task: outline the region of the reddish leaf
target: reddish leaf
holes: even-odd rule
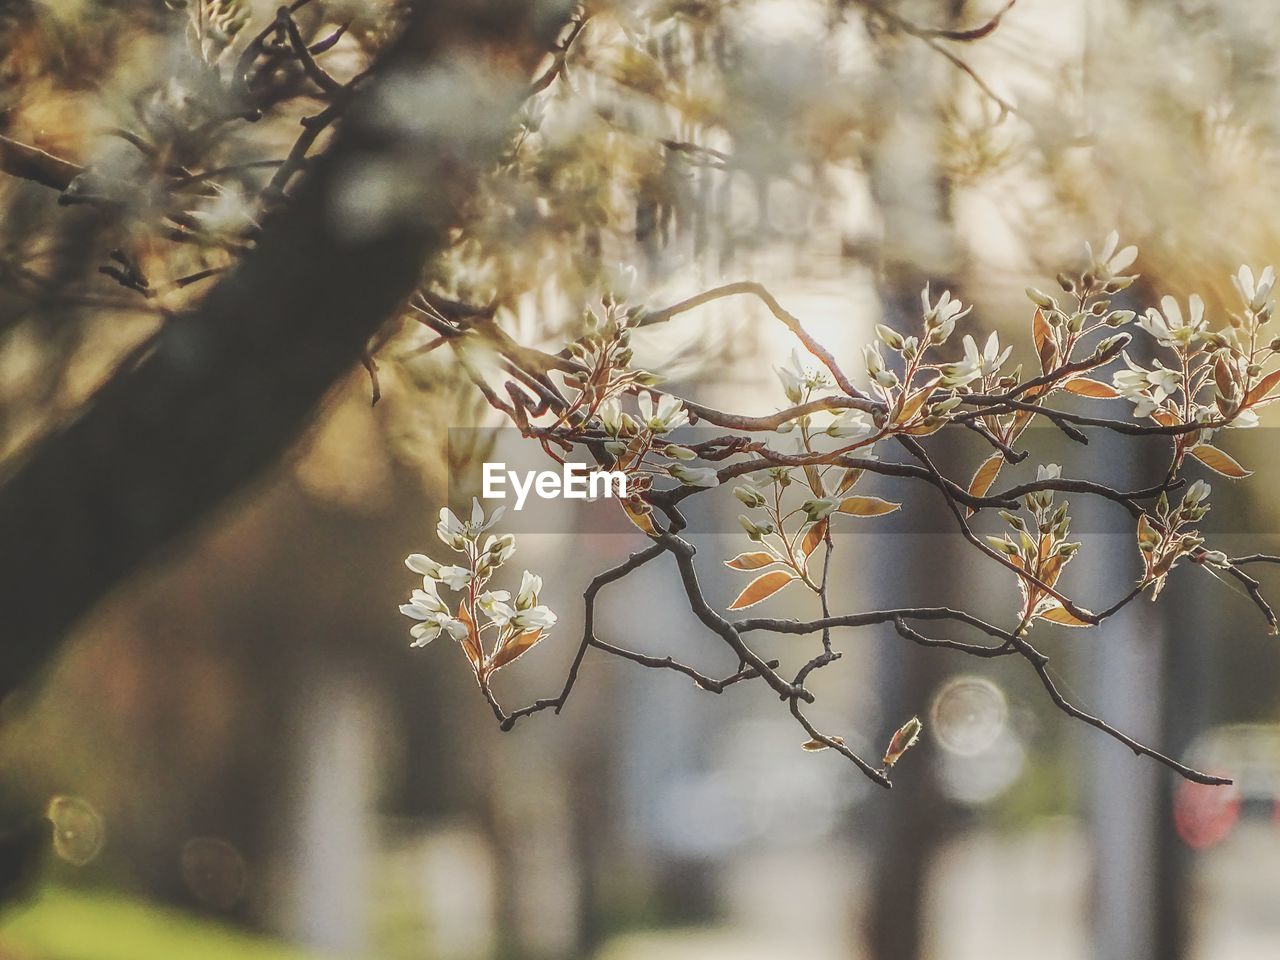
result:
[[[1246,469],[1227,453],[1209,444],[1202,443],[1191,449],[1190,454],[1213,470],[1225,476],[1236,479],[1241,479],[1251,475],[1252,471]]]
[[[762,601],[780,590],[796,579],[794,575],[786,571],[779,570],[766,573],[757,578],[743,590],[728,608],[730,610],[738,610],[752,606]]]
[[[760,568],[780,561],[773,554],[763,551],[742,553],[732,559],[724,562],[726,566],[739,570],[751,570]]]
[[[801,745],[803,750],[813,752],[824,750],[829,748],[830,744],[821,740],[812,739],[805,742]],[[843,738],[839,736],[834,735],[826,738],[831,743],[837,744],[842,746],[846,743]]]
[[[923,729],[923,725],[917,717],[913,717],[895,732],[882,759],[883,766],[892,767],[898,762],[904,753],[917,742]]]

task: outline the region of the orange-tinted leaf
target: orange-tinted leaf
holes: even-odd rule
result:
[[[1071,627],[1082,628],[1087,628],[1093,625],[1076,617],[1060,605],[1058,605],[1038,615],[1040,619]]]
[[[467,636],[461,639],[460,643],[470,663],[478,675],[481,671],[483,658],[475,624],[464,602],[460,600],[458,610],[457,617],[469,630]]]
[[[1280,369],[1269,374],[1250,390],[1245,399],[1244,403],[1245,407],[1253,406],[1263,400],[1280,382]]]
[[[975,497],[984,497],[997,478],[1003,463],[1003,456],[1000,452],[996,452],[983,462],[973,476],[968,487],[968,493]],[[973,516],[974,511],[970,508],[967,512],[969,516]]]
[[[1108,384],[1088,378],[1078,377],[1064,384],[1064,389],[1076,395],[1099,399],[1113,399],[1119,397],[1118,391]]]
[[[627,516],[635,526],[650,536],[657,536],[657,532],[650,517],[647,513],[641,513],[633,508],[629,503],[623,500],[623,509]]]
[[[860,478],[863,472],[861,468],[845,468],[843,474],[835,492],[835,496],[841,496],[849,490]]]
[[[825,497],[824,487],[821,476],[816,465],[810,464],[806,464],[803,468],[809,487],[816,497]]]
[[[1039,579],[1048,586],[1052,588],[1056,583],[1062,572],[1064,565],[1061,556],[1056,556],[1044,563],[1042,567]],[[1049,543],[1049,539],[1047,537],[1044,542]]]
[[[730,610],[738,610],[752,606],[766,599],[786,586],[796,578],[790,572],[779,570],[766,573],[756,579],[744,589],[728,608]]]
[[[1243,467],[1233,458],[1223,451],[1209,444],[1202,443],[1191,449],[1190,454],[1213,470],[1225,476],[1236,479],[1240,479],[1250,476],[1253,472]]]
[[[1032,322],[1034,343],[1038,354],[1042,354],[1044,343],[1053,341],[1051,329],[1041,310],[1037,309],[1034,314]]]
[[[1151,418],[1155,420],[1162,426],[1173,426],[1180,423],[1179,418],[1171,412],[1162,408],[1158,408],[1150,414]]]
[[[1033,337],[1043,373],[1047,373],[1055,368],[1058,358],[1058,350],[1053,338],[1052,331],[1041,310],[1037,309],[1033,317]]]
[[[829,748],[830,744],[820,740],[812,739],[802,744],[802,749],[806,751],[813,752],[824,750]],[[845,742],[842,737],[833,735],[826,738],[831,742],[843,746]]]
[[[1223,396],[1229,396],[1233,393],[1234,380],[1228,367],[1220,356],[1213,362],[1213,370],[1214,380],[1219,393]]]
[[[840,505],[837,512],[849,515],[865,517],[871,517],[884,515],[900,509],[901,504],[894,503],[875,497],[867,497],[856,496],[845,498]]]
[[[742,553],[732,559],[724,562],[726,566],[739,570],[751,570],[760,568],[780,561],[773,554],[763,551]]]
[[[946,422],[945,420],[940,420],[932,425],[921,424],[917,424],[900,431],[902,433],[912,436],[928,436],[934,434],[944,426]]]
[[[896,422],[903,423],[907,422],[918,413],[935,389],[936,383],[932,383],[918,390],[906,398],[896,418]]]
[[[802,541],[801,548],[803,555],[806,559],[817,549],[818,545],[822,542],[828,528],[828,520],[824,518],[809,528]]]
[[[541,640],[544,635],[542,628],[538,628],[533,630],[524,632],[511,638],[495,653],[489,665],[490,671],[494,671],[510,663],[519,657]]]

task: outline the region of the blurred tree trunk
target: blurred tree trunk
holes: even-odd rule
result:
[[[524,82],[567,15],[568,2],[526,3],[515,0],[479,0],[464,4],[415,3],[405,33],[377,68],[378,79],[356,96],[331,148],[316,161],[294,200],[267,225],[258,244],[191,314],[170,320],[144,358],[116,375],[69,425],[37,445],[0,490],[0,578],[6,583],[6,641],[0,648],[0,698],[27,682],[48,661],[66,630],[158,551],[194,530],[222,503],[278,460],[300,434],[329,388],[358,361],[368,339],[416,287],[424,261],[441,249],[478,175],[499,152],[508,117],[527,88]],[[454,69],[458,95],[473,103],[474,123],[466,130],[433,130],[408,145],[373,110],[381,84],[471,58],[478,64],[472,72]],[[420,215],[391,220],[365,232],[345,229],[335,216],[336,200],[364,162],[402,163],[410,146],[424,198]],[[500,95],[505,68],[509,96]]]
[[[894,127],[881,141],[869,167],[873,192],[884,222],[882,300],[885,322],[902,333],[918,333],[920,310],[919,293],[929,277],[940,290],[939,279],[956,275],[958,252],[951,221],[950,184],[935,162],[941,152],[935,147],[942,133],[942,107],[953,94],[941,85],[955,79],[938,71],[948,68],[921,45],[905,45],[890,54],[895,60],[887,74],[897,109],[891,112]],[[863,931],[868,955],[879,960],[918,960],[924,953],[926,891],[930,866],[947,830],[946,804],[936,780],[937,758],[928,737],[894,776],[899,787],[888,804],[879,794],[871,799],[877,808],[869,823],[875,885],[867,900]],[[947,665],[940,657],[928,656],[894,637],[889,639],[877,674],[882,708],[890,731],[914,715],[925,717],[930,696],[944,678]],[[920,536],[899,537],[891,549],[908,557],[909,582],[943,584],[956,579],[948,527]],[[955,23],[963,4],[951,0],[927,4],[920,17],[936,23]],[[899,602],[902,584],[883,584],[880,589]],[[928,444],[936,457],[941,451],[941,443]]]

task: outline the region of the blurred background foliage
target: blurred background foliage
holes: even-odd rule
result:
[[[500,735],[454,650],[411,651],[396,606],[410,585],[399,559],[429,544],[436,511],[481,451],[449,447],[448,428],[495,422],[426,322],[482,312],[523,343],[559,346],[605,292],[654,308],[727,280],[759,279],[838,355],[854,357],[876,322],[903,323],[926,277],[976,303],[974,329],[1001,328],[1032,363],[1024,288],[1080,261],[1080,242],[1115,229],[1140,247],[1141,297],[1198,291],[1219,314],[1235,265],[1279,260],[1278,3],[1235,0],[1019,0],[985,36],[955,41],[930,31],[980,28],[1003,10],[993,2],[802,0],[600,0],[583,5],[563,34],[445,254],[425,266],[422,290],[372,346],[382,401],[371,407],[369,373],[354,369],[277,471],[85,621],[53,670],[0,712],[0,806],[16,817],[58,798],[60,844],[39,871],[31,897],[0,914],[0,957],[100,960],[117,956],[564,957],[1000,957],[1269,960],[1280,952],[1280,657],[1246,600],[1185,570],[1164,606],[1144,605],[1083,640],[1065,636],[1051,647],[1079,701],[1176,754],[1239,775],[1238,789],[1196,791],[1048,710],[1026,677],[901,648],[889,630],[847,638],[845,673],[818,680],[851,744],[881,744],[901,718],[919,712],[931,733],[883,795],[827,755],[808,755],[758,691],[716,698],[620,664],[590,665],[571,709]],[[198,300],[288,196],[275,177],[307,117],[324,106],[298,66],[279,62],[255,75],[249,119],[235,64],[276,13],[270,2],[184,6],[153,0],[0,0],[0,134],[83,168],[62,194],[19,177],[0,177],[0,463],[6,470],[177,313]],[[783,340],[754,306],[726,302],[636,344],[638,365],[662,371],[691,394],[748,413],[770,412]],[[1003,610],[1010,585],[961,563],[953,538],[925,525],[851,540],[841,605],[972,600]],[[592,533],[564,515],[553,533],[521,537],[522,562],[547,574],[545,597],[565,622],[508,680],[515,700],[554,689],[571,653],[576,599],[591,574],[634,548],[635,539]],[[299,30],[327,72],[344,83],[364,71],[395,32],[395,5],[315,0],[294,13]],[[1239,452],[1259,476],[1216,502],[1236,551],[1275,549],[1274,437],[1267,422]],[[635,645],[703,647],[690,619],[656,601],[674,582],[646,569],[612,599],[603,624]],[[353,231],[426,202],[409,146],[402,170],[356,170],[333,229]],[[383,106],[392,128],[471,122],[441,76],[408,77]],[[1144,466],[1099,442],[1074,462],[1141,478]],[[1072,570],[1087,591],[1130,577],[1125,565],[1102,560]],[[1102,556],[1130,546],[1095,517],[1084,551]],[[708,568],[708,591],[728,600],[733,581]],[[708,533],[706,553],[728,555],[728,538]]]

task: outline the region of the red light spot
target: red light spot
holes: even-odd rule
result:
[[[1190,847],[1197,850],[1205,849],[1223,840],[1231,831],[1238,819],[1241,807],[1241,796],[1236,785],[1218,786],[1201,784],[1185,781],[1179,786],[1174,799],[1174,819],[1176,830],[1183,841]]]

